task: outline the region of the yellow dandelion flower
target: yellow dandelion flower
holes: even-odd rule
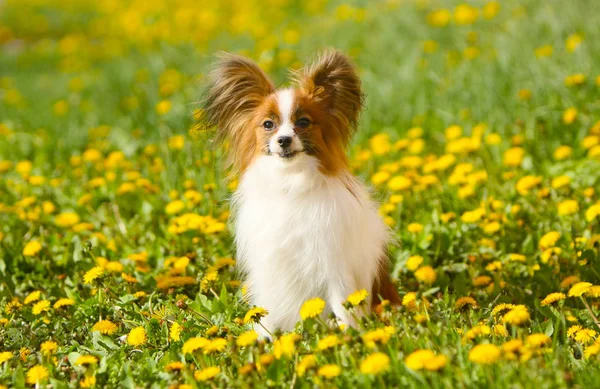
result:
[[[571,107],[564,111],[562,119],[564,124],[568,125],[573,123],[576,120],[578,113],[577,109],[575,107]]]
[[[222,338],[217,338],[210,340],[204,347],[204,353],[206,354],[210,354],[216,352],[222,352],[228,344],[226,339]]]
[[[411,223],[407,226],[407,230],[412,233],[418,233],[422,232],[424,228],[422,224],[418,223]]]
[[[578,331],[577,331],[574,337],[574,339],[576,342],[585,344],[589,343],[595,339],[597,335],[597,331],[590,329],[582,329]]]
[[[170,340],[175,342],[180,340],[180,334],[182,330],[182,326],[178,323],[177,322],[173,322],[170,327],[169,332],[169,338]]]
[[[199,349],[202,349],[211,342],[207,339],[202,337],[193,337],[184,342],[183,346],[182,347],[182,351],[184,354],[193,353]]]
[[[560,202],[557,207],[558,207],[558,214],[562,216],[572,215],[578,212],[579,210],[579,205],[577,201],[575,200],[567,200]]]
[[[542,300],[541,305],[544,306],[550,305],[555,303],[566,298],[566,294],[558,292],[554,292],[549,294]]]
[[[346,301],[350,303],[351,305],[356,306],[362,304],[366,299],[369,295],[369,292],[365,289],[361,289],[349,295]]]
[[[146,343],[147,341],[147,336],[144,327],[139,326],[132,329],[127,336],[127,343],[130,345],[135,347],[140,346]]]
[[[374,375],[379,374],[388,370],[390,365],[390,360],[389,356],[385,354],[380,352],[375,353],[371,354],[361,361],[359,369],[364,374],[372,374]]]
[[[117,325],[108,320],[101,320],[94,324],[92,328],[93,331],[97,331],[103,334],[107,335],[111,335],[116,332],[117,328],[118,329]]]
[[[557,241],[560,239],[561,235],[559,232],[555,231],[551,231],[542,236],[542,237],[539,242],[539,248],[543,250],[555,246]]]
[[[467,296],[457,299],[457,300],[454,306],[455,309],[459,311],[465,310],[470,308],[477,309],[478,307],[476,300],[474,298]]]
[[[514,325],[520,325],[530,320],[530,315],[527,309],[524,305],[516,305],[509,311],[503,316],[502,321],[509,324]]]
[[[300,339],[300,335],[293,333],[280,336],[274,343],[273,348],[273,353],[276,359],[280,359],[283,357],[290,358],[295,352],[295,342]]]
[[[319,340],[317,344],[317,350],[321,351],[327,349],[332,348],[340,344],[340,342],[339,338],[335,335],[329,335]]]
[[[382,344],[386,344],[395,332],[395,328],[391,326],[387,326],[387,327],[374,330],[368,332],[362,335],[362,339],[366,346],[370,348],[374,348],[377,343]]]
[[[165,367],[165,370],[168,371],[179,371],[183,370],[185,366],[182,362],[177,361],[175,362],[168,363]]]
[[[325,307],[325,301],[317,297],[306,301],[302,306],[300,310],[300,315],[303,320],[310,318],[314,318],[320,315],[323,311]]]
[[[439,370],[445,366],[447,362],[447,357],[444,355],[436,355],[433,351],[425,349],[421,349],[413,352],[405,358],[405,363],[407,367],[413,370],[420,370],[424,369],[432,371],[436,371]]]
[[[41,314],[41,313],[49,310],[51,305],[50,301],[46,300],[41,300],[34,305],[32,309],[32,314],[37,315]]]
[[[13,356],[12,352],[4,351],[6,352],[0,352],[0,365],[13,358],[14,354]]]
[[[408,258],[406,264],[406,268],[411,271],[415,271],[422,264],[423,260],[424,260],[422,256],[416,255]]]
[[[24,301],[24,304],[27,305],[40,299],[41,295],[41,291],[33,291],[35,292],[31,292],[28,296],[27,295]]]
[[[433,284],[436,280],[437,279],[437,275],[433,267],[429,266],[422,266],[414,272],[415,278],[421,282],[422,282],[429,285]]]
[[[600,216],[600,204],[595,204],[590,207],[586,210],[585,217],[588,222],[591,222],[596,219]]]
[[[41,250],[42,249],[42,245],[38,241],[34,240],[27,243],[23,249],[22,254],[25,256],[34,256],[38,254]]]
[[[298,376],[303,377],[306,373],[307,370],[315,366],[316,364],[316,358],[314,354],[310,354],[303,357],[298,364],[296,369]]]
[[[26,379],[27,383],[32,385],[36,385],[42,382],[49,376],[49,372],[47,368],[41,365],[36,365],[31,368],[27,371]]]
[[[254,331],[250,330],[239,335],[236,341],[237,346],[242,347],[247,347],[252,345],[256,342],[258,338],[258,334]]]
[[[246,324],[251,323],[251,322],[258,323],[262,317],[266,316],[268,313],[264,308],[260,307],[254,307],[247,312],[243,320],[245,325]]]
[[[569,289],[568,294],[569,297],[579,297],[583,295],[588,290],[594,285],[588,282],[578,282],[575,284]]]
[[[488,365],[493,364],[500,358],[501,354],[500,348],[492,344],[481,344],[477,345],[470,350],[468,356],[469,360],[475,363],[484,365]]]
[[[401,191],[409,189],[412,185],[412,181],[408,178],[404,176],[395,176],[389,180],[387,184],[388,188],[393,191]]]
[[[209,367],[199,370],[197,370],[194,374],[194,376],[195,380],[204,382],[212,379],[216,377],[221,371],[222,370],[218,367],[214,366],[213,367]]]
[[[573,52],[581,45],[583,41],[583,37],[579,34],[575,33],[570,35],[569,36],[566,41],[565,44],[567,51],[572,53]]]
[[[317,374],[319,376],[327,378],[333,378],[339,376],[341,372],[341,368],[338,365],[334,364],[326,364],[318,369]]]
[[[98,358],[92,355],[80,355],[75,362],[76,365],[93,365],[98,363]]]
[[[52,341],[44,341],[40,346],[40,350],[42,354],[47,355],[51,355],[55,353],[58,348],[58,344],[56,342]]]
[[[80,219],[79,215],[73,212],[66,212],[60,214],[56,216],[55,220],[55,224],[59,227],[63,228],[67,228],[71,227],[80,222]]]
[[[536,348],[542,347],[543,346],[551,342],[551,338],[546,335],[541,333],[535,333],[528,336],[527,337],[525,343],[531,347]]]
[[[520,166],[522,162],[525,155],[525,149],[518,147],[514,147],[505,151],[503,158],[503,165],[510,167],[516,167]]]
[[[100,267],[101,266],[96,266],[85,273],[83,279],[84,277],[84,283],[86,284],[90,284],[95,280],[104,274],[104,268]]]

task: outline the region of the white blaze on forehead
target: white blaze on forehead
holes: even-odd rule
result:
[[[292,112],[294,105],[294,93],[293,89],[284,89],[277,91],[276,96],[277,103],[281,117],[280,119],[281,121],[278,132],[279,135],[285,135],[292,136],[294,135],[293,130],[294,127],[291,119],[293,112]]]

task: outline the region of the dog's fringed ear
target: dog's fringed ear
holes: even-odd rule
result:
[[[331,118],[334,122],[333,126],[339,130],[344,144],[348,143],[356,128],[360,112],[363,106],[363,95],[361,89],[361,84],[357,69],[348,57],[333,49],[329,49],[321,54],[304,68],[294,73],[295,78],[299,85],[303,89],[314,99],[326,107]]]
[[[273,84],[262,70],[250,59],[237,55],[226,53],[220,53],[212,71],[208,75],[206,94],[203,103],[203,114],[202,119],[204,128],[216,128],[216,141],[221,142],[228,140],[235,144],[243,135],[242,130],[253,112],[262,102],[264,98],[275,91]]]

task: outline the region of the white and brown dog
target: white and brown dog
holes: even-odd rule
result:
[[[229,142],[229,161],[241,180],[233,200],[237,257],[245,274],[250,302],[267,310],[268,314],[260,323],[269,330],[291,330],[300,318],[299,311],[303,303],[310,298],[320,297],[327,302],[326,312],[332,312],[343,322],[353,326],[355,319],[343,308],[343,303],[352,292],[362,289],[369,290],[374,298],[368,305],[386,299],[399,304],[399,296],[389,277],[386,250],[390,234],[367,190],[350,172],[345,150],[356,128],[363,101],[360,80],[356,69],[347,57],[331,49],[319,56],[313,63],[294,73],[294,88],[277,89],[260,68],[248,58],[223,53],[211,74],[204,109],[205,124],[217,129],[217,140]]]

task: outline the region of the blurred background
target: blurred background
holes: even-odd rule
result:
[[[551,94],[570,73],[589,73],[599,69],[592,53],[600,53],[598,40],[585,38],[598,35],[599,23],[583,23],[600,18],[594,1],[577,0],[568,2],[524,0],[490,1],[393,0],[365,1],[228,0],[222,1],[170,0],[5,0],[0,2],[0,91],[2,120],[28,132],[43,127],[75,147],[86,143],[88,133],[80,129],[106,125],[124,131],[123,147],[131,136],[158,137],[162,134],[192,130],[194,103],[201,98],[201,79],[216,50],[234,51],[253,58],[280,83],[286,82],[286,68],[300,68],[306,59],[325,47],[336,47],[354,57],[361,69],[367,100],[360,137],[380,131],[402,134],[413,125],[431,129],[472,120],[483,120],[503,131],[510,131],[517,119],[557,116],[574,96]],[[528,94],[532,92],[536,107],[535,115],[526,115]]]

